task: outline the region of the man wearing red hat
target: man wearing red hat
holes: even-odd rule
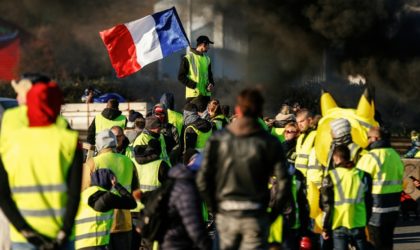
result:
[[[77,132],[71,131],[56,124],[57,119],[63,99],[62,94],[55,82],[33,85],[26,95],[28,127],[21,127],[9,132],[8,136],[14,139],[3,148],[0,160],[0,206],[12,225],[11,231],[12,249],[33,249],[37,248],[50,249],[58,248],[64,249],[70,245],[67,241],[72,229],[80,198],[81,175],[83,154],[78,144],[78,137]]]

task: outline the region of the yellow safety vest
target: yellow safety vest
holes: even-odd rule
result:
[[[314,144],[316,135],[316,130],[312,130],[307,134],[301,134],[298,138],[296,146],[296,152],[297,156],[295,162],[295,167],[302,172],[302,173],[306,178],[308,168],[309,156]]]
[[[126,124],[126,117],[123,115],[118,116],[118,117],[113,120],[110,120],[106,118],[101,114],[97,114],[95,117],[95,122],[96,134],[102,131],[107,129],[111,129],[114,126],[119,126],[123,129],[125,128]]]
[[[62,227],[64,214],[67,201],[67,186],[66,182],[69,169],[74,157],[77,144],[78,136],[77,132],[61,128],[57,124],[43,127],[28,127],[10,132],[14,139],[14,143],[9,143],[7,151],[2,156],[6,172],[7,171],[12,197],[15,202],[18,209],[29,225],[38,232],[50,238],[55,238]],[[13,227],[11,227],[11,238],[12,242],[27,242],[25,238]]]
[[[284,132],[285,130],[284,126],[283,128],[275,128],[273,127],[271,131],[271,134],[277,138],[280,142],[284,142],[285,140]]]
[[[16,107],[8,109],[3,113],[2,122],[0,130],[0,155],[4,149],[8,147],[7,144],[8,143],[6,139],[8,138],[12,131],[25,127],[29,127],[29,122],[27,114],[27,105],[21,105]],[[61,116],[57,116],[56,125],[61,128],[67,128],[68,124],[66,120]],[[15,141],[14,138],[11,138],[12,142]]]
[[[133,144],[133,148],[138,145],[148,145],[148,143],[151,139],[155,139],[154,138],[152,135],[142,132],[135,140]],[[166,150],[166,145],[164,137],[161,133],[160,135],[159,140],[160,141],[161,149],[161,153],[160,158],[164,160],[170,167],[171,165],[170,160]]]
[[[133,164],[131,160],[127,157],[123,155],[110,151],[108,152],[101,153],[94,157],[93,158],[95,166],[95,170],[100,169],[110,169],[114,173],[117,178],[118,182],[123,186],[131,193],[131,185],[133,177]],[[113,193],[118,194],[117,190],[113,190]]]
[[[139,182],[140,190],[143,192],[153,191],[154,190],[161,186],[161,184],[158,179],[159,171],[160,166],[163,160],[159,159],[145,164],[140,164],[136,162],[135,163],[136,168],[139,176]],[[141,202],[137,201],[137,205],[136,209],[131,210],[137,212],[144,208],[144,206]]]
[[[399,199],[390,201],[388,199],[384,194],[400,193],[403,189],[402,184],[404,169],[404,165],[401,160],[399,154],[392,148],[372,149],[370,152],[361,157],[356,167],[368,173],[372,176],[373,181],[372,186],[373,204],[372,213],[378,213],[399,212]],[[392,204],[392,207],[387,205]]]
[[[212,133],[211,129],[207,132],[203,132],[199,130],[192,125],[189,125],[186,129],[186,130],[189,128],[193,129],[196,134],[197,134],[197,138],[195,148],[196,149],[199,151],[203,150],[207,141],[211,135]],[[184,145],[186,145],[186,133],[184,133]]]
[[[189,63],[189,71],[187,77],[198,84],[194,89],[186,87],[186,98],[196,97],[200,95],[203,96],[211,96],[211,92],[207,91],[207,85],[209,81],[208,76],[208,68],[210,64],[210,58],[206,55],[200,55],[190,52],[185,57]]]
[[[227,124],[228,122],[226,118],[223,114],[220,114],[218,115],[212,119],[211,118],[211,122],[212,122],[216,125],[216,129],[219,130],[223,129],[223,125],[224,123]]]
[[[159,168],[163,160],[159,159],[145,164],[138,164],[137,162],[136,167],[139,175],[139,179],[140,187],[141,191],[151,191],[157,189],[161,184],[158,179],[159,172]]]
[[[348,169],[343,167],[339,167],[328,172],[334,185],[334,205],[332,227],[333,230],[339,227],[344,227],[350,229],[364,227],[366,226],[366,209],[364,200],[365,184],[362,182],[363,172],[355,168]]]
[[[75,219],[75,248],[78,249],[89,247],[100,246],[108,245],[110,238],[110,232],[113,221],[113,209],[106,212],[100,212],[96,211],[88,205],[88,201],[91,195],[92,195],[98,191],[108,191],[98,186],[92,186],[82,191],[78,212]]]
[[[168,118],[168,122],[177,128],[178,135],[182,135],[181,134],[183,123],[183,115],[180,113],[169,109],[167,110]]]

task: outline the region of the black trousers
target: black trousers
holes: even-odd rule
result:
[[[133,231],[127,231],[129,232],[111,233],[110,236],[109,250],[131,250],[132,232]]]
[[[396,220],[394,221],[389,221],[385,223],[381,224],[381,226],[377,227],[376,226],[368,225],[369,237],[371,242],[375,248],[375,249],[388,250],[392,250],[393,248],[393,235],[396,224]]]

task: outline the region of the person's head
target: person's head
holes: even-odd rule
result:
[[[230,115],[230,106],[228,105],[222,105],[221,108],[222,112],[225,117],[229,117]]]
[[[349,148],[345,145],[339,145],[334,148],[334,149],[332,157],[333,158],[333,162],[335,166],[345,166],[349,165],[346,163],[350,162],[350,157],[351,157]]]
[[[164,105],[160,103],[158,104],[156,104],[153,109],[153,114],[160,120],[162,124],[166,123],[167,119],[167,114],[165,105]]]
[[[106,108],[116,109],[118,110],[119,105],[119,101],[116,99],[109,99],[107,102]]]
[[[339,118],[330,122],[331,132],[332,139],[335,145],[339,145],[343,144],[347,145],[352,142],[351,131],[351,126],[348,120],[343,118]]]
[[[312,122],[313,116],[312,112],[310,110],[303,108],[298,111],[296,115],[296,121],[298,125],[300,132],[303,133],[307,131],[310,127]]]
[[[115,149],[117,145],[117,141],[116,137],[113,132],[109,129],[107,129],[100,132],[96,135],[96,147],[98,152],[99,152],[105,149]]]
[[[154,133],[159,134],[161,130],[161,125],[162,127],[161,121],[155,116],[150,116],[146,118],[145,127],[145,129]]]
[[[296,114],[301,110],[301,106],[300,103],[296,102],[295,102],[292,107],[292,112]]]
[[[191,100],[191,103],[196,105],[198,114],[202,114],[207,109],[208,103],[208,99],[206,97],[202,96],[198,96]]]
[[[418,136],[418,132],[416,130],[412,130],[410,134],[412,142],[413,141],[418,141],[419,137]]]
[[[282,106],[280,110],[280,113],[284,115],[287,115],[291,113],[291,108],[288,104],[284,103],[283,105],[282,103]]]
[[[210,48],[210,44],[215,44],[206,36],[199,36],[196,41],[197,41],[197,43],[196,50],[203,53],[208,51]]]
[[[369,129],[368,134],[368,140],[369,144],[371,144],[381,140],[389,142],[390,138],[390,134],[389,133],[385,128],[379,127],[373,127]]]
[[[296,138],[297,138],[299,130],[297,124],[294,122],[290,122],[285,125],[284,136],[286,141],[292,140]]]
[[[119,126],[113,126],[111,129],[112,132],[115,136],[117,140],[117,147],[123,146],[122,145],[124,140],[124,134],[123,129]]]
[[[52,81],[51,80],[50,78],[44,75],[37,73],[24,73],[21,77],[21,79],[17,83],[14,79],[11,83],[12,86],[17,95],[16,98],[18,102],[20,105],[25,104],[26,104],[26,99],[28,91],[32,88],[33,85],[38,84],[46,84]]]
[[[218,100],[216,99],[214,99],[210,101],[207,108],[209,114],[211,118],[215,117],[220,114],[222,114],[222,112],[220,104]]]
[[[145,118],[141,117],[136,119],[135,118],[134,125],[134,129],[139,130],[143,130],[145,127]]]
[[[50,83],[36,84],[31,87],[27,93],[26,98],[26,103],[28,108],[27,113],[29,124],[30,127],[34,127],[47,126],[53,124],[56,120],[60,112],[63,101],[63,96],[61,91],[58,86],[55,82],[48,82]]]
[[[257,118],[262,116],[264,101],[264,99],[260,91],[254,88],[248,88],[243,90],[239,93],[239,94],[236,99],[235,113],[240,117],[246,117]]]
[[[135,128],[135,123],[136,119],[141,118],[143,118],[143,115],[140,113],[134,110],[129,110],[128,117],[128,121],[126,127],[129,128]]]
[[[103,169],[98,169],[91,173],[91,186],[98,186],[103,188],[107,190],[111,190],[112,186],[112,179],[116,178],[114,174],[110,169],[105,168]]]
[[[319,122],[322,117],[320,114],[315,114],[313,117],[312,121],[310,126],[313,128],[317,128]]]

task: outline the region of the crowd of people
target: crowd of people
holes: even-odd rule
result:
[[[21,106],[9,110],[4,114],[0,136],[0,206],[10,223],[11,249],[122,249],[346,249],[350,246],[360,249],[393,249],[393,233],[399,214],[404,166],[399,156],[390,144],[390,136],[386,129],[376,126],[366,126],[367,145],[358,145],[352,136],[352,124],[347,118],[334,118],[328,125],[332,141],[327,151],[326,161],[320,161],[315,143],[317,136],[324,136],[316,129],[322,116],[296,104],[283,104],[279,114],[273,119],[263,118],[264,98],[259,90],[251,88],[242,90],[236,98],[233,115],[229,114],[229,108],[210,96],[214,85],[210,72],[210,59],[203,54],[212,42],[202,35],[198,40],[198,49],[186,56],[181,65],[180,79],[187,87],[186,103],[181,113],[174,110],[174,95],[166,93],[147,115],[132,110],[126,118],[118,108],[119,102],[115,99],[108,100],[106,109],[97,115],[89,127],[87,141],[96,148],[94,157],[85,159],[76,134],[59,114],[63,98],[58,85],[46,77],[36,74],[25,75],[19,83],[14,83]],[[159,225],[158,236],[153,241],[143,235],[149,216],[146,212],[164,186],[167,192],[162,215],[163,225]]]

